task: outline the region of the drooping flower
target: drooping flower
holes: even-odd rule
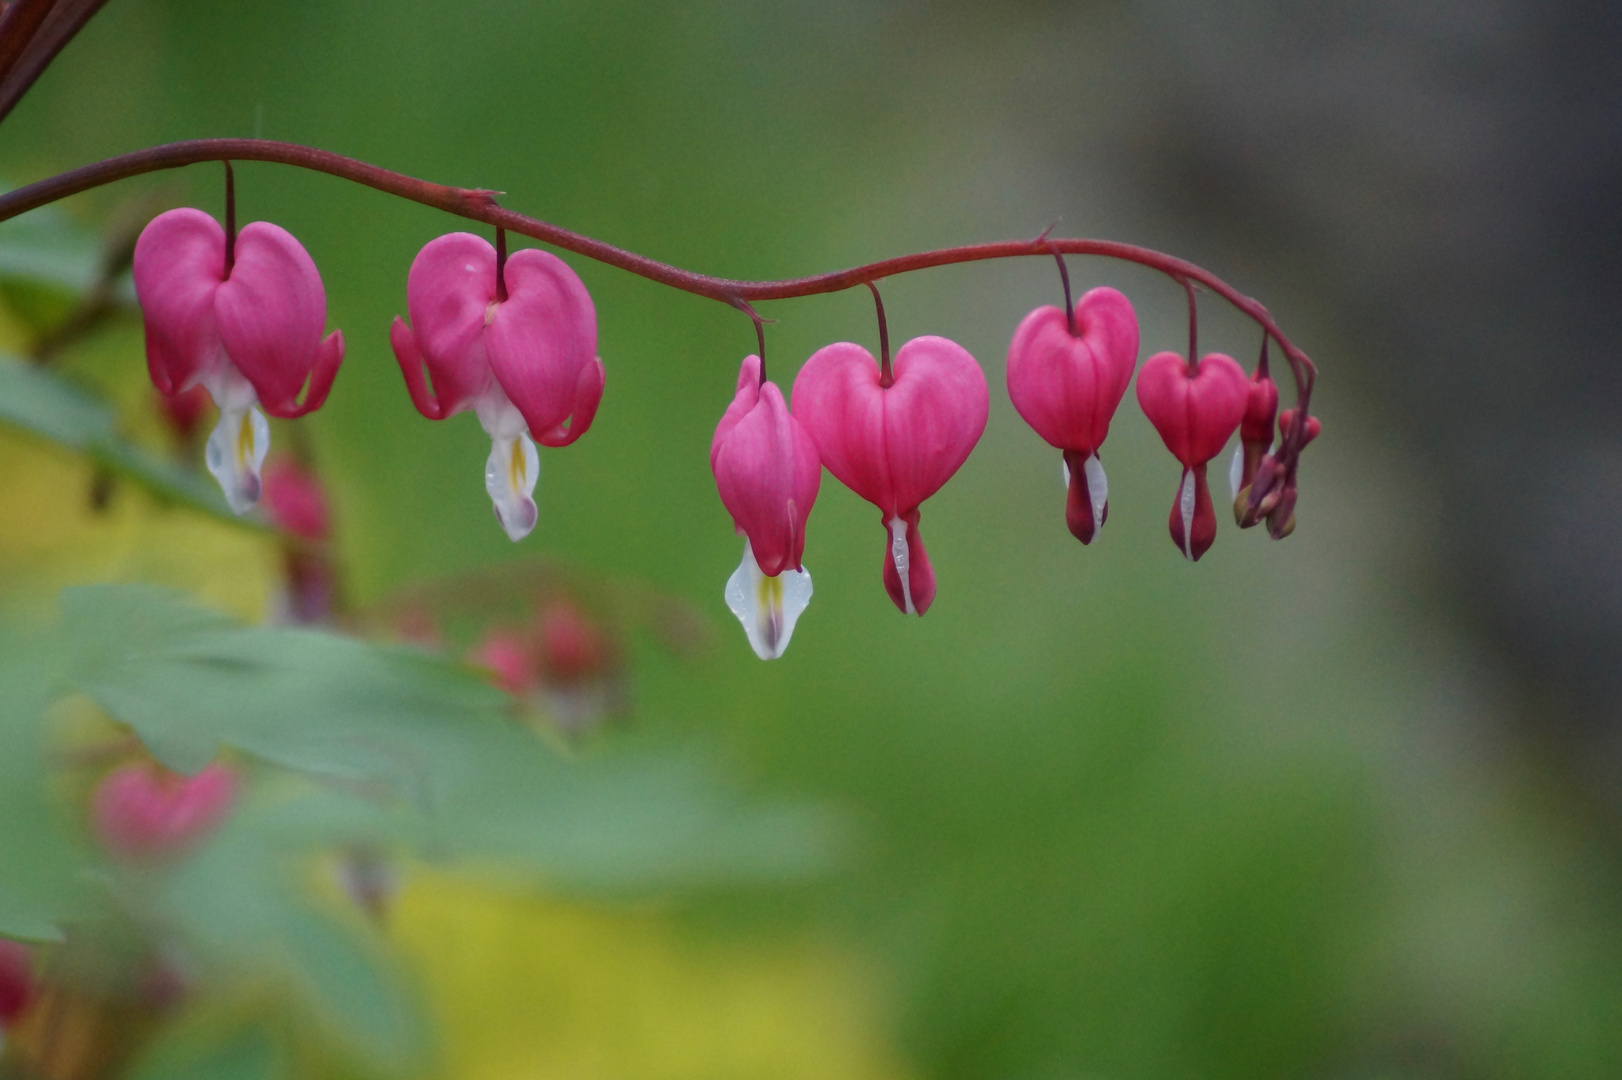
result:
[[[818,350],[801,369],[792,391],[794,413],[813,438],[823,463],[836,478],[879,509],[889,535],[883,571],[886,589],[899,610],[922,616],[935,596],[936,583],[918,528],[920,504],[948,481],[967,458],[984,430],[989,410],[989,394],[983,372],[966,349],[943,337],[927,336],[911,339],[896,354],[890,379],[866,349],[853,343],[836,343]]]
[[[224,765],[214,763],[191,777],[179,775],[150,762],[137,762],[116,768],[101,781],[92,796],[91,819],[94,834],[111,855],[130,860],[149,860],[181,853],[215,827],[230,811],[236,796],[236,774]]]
[[[297,625],[315,625],[331,621],[340,602],[341,573],[328,543],[331,532],[331,513],[325,488],[316,472],[289,455],[272,456],[264,466],[261,504],[272,525],[283,534],[284,585],[273,606],[270,622]]]
[[[1137,397],[1143,410],[1184,469],[1178,495],[1170,515],[1169,526],[1172,540],[1190,561],[1197,561],[1215,541],[1216,521],[1206,478],[1206,464],[1219,454],[1244,417],[1249,394],[1248,381],[1242,368],[1226,354],[1208,354],[1192,366],[1179,353],[1162,352],[1147,360],[1137,379]]]
[[[724,594],[728,606],[739,619],[756,654],[763,659],[779,658],[787,646],[795,625],[812,595],[811,576],[802,565],[806,522],[820,487],[821,462],[815,441],[791,412],[776,384],[762,381],[760,358],[751,354],[742,363],[735,395],[715,430],[710,456],[720,498],[745,540],[742,561],[728,581]]]
[[[595,311],[582,281],[560,258],[534,248],[517,251],[503,265],[499,294],[496,250],[486,241],[469,233],[451,233],[432,240],[417,255],[408,275],[407,302],[410,324],[396,316],[390,339],[415,407],[433,421],[472,408],[493,442],[484,477],[498,520],[513,541],[524,538],[535,526],[539,514],[532,497],[540,462],[533,442],[552,447],[566,446],[589,430],[604,388],[604,368],[598,356]]]
[[[1245,508],[1251,524],[1265,516],[1270,537],[1276,540],[1285,538],[1293,533],[1295,526],[1294,511],[1298,495],[1295,465],[1287,470],[1280,466],[1274,455],[1267,455],[1258,470],[1259,488],[1265,487],[1253,510],[1246,501]],[[1321,431],[1321,423],[1315,415],[1307,415],[1301,439],[1300,449],[1315,439]],[[1281,441],[1287,438],[1296,418],[1296,409],[1283,411],[1278,420]]]
[[[1074,307],[1074,326],[1060,307],[1046,306],[1033,310],[1017,328],[1008,353],[1007,384],[1011,400],[1022,417],[1049,444],[1062,451],[1067,489],[1066,521],[1071,532],[1085,545],[1095,538],[1107,516],[1107,480],[1097,452],[1107,436],[1110,421],[1131,381],[1139,346],[1138,323],[1129,300],[1114,288],[1100,287],[1088,291]]]
[[[1248,382],[1246,410],[1240,425],[1240,444],[1233,457],[1229,477],[1236,521],[1242,528],[1255,523],[1246,520],[1245,505],[1248,500],[1248,490],[1256,475],[1259,464],[1272,446],[1272,429],[1278,403],[1278,388],[1267,372],[1264,353],[1263,360]]]
[[[260,469],[269,446],[269,426],[256,405],[275,417],[293,418],[318,408],[324,401],[343,357],[345,339],[339,330],[323,338],[326,316],[325,292],[318,272],[306,250],[284,228],[260,221],[246,225],[235,238],[228,261],[226,231],[206,212],[182,207],[155,217],[140,234],[133,256],[133,279],[144,317],[148,369],[154,385],[164,395],[180,395],[198,385],[205,387],[221,414],[205,450],[207,463],[235,513],[244,513],[256,503],[260,492]],[[303,404],[296,399],[308,382]]]

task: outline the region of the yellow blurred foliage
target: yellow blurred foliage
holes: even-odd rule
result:
[[[86,460],[9,429],[0,429],[0,504],[6,511],[0,522],[0,601],[7,610],[50,608],[60,588],[89,582],[139,581],[185,588],[206,603],[253,622],[261,618],[280,574],[276,539],[270,534],[257,534],[185,509],[165,506],[131,483],[104,479],[106,500],[98,507],[96,467]]]
[[[446,875],[413,872],[391,914],[392,936],[415,969],[437,1027],[444,1075],[461,1080],[568,1077],[572,1080],[811,1080],[895,1080],[906,1073],[879,1033],[872,981],[855,958],[835,949],[803,943],[696,940],[659,913],[609,909],[506,894]]]

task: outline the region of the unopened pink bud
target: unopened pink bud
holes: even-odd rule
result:
[[[92,796],[91,819],[95,835],[112,855],[131,860],[148,860],[181,853],[218,825],[230,811],[236,795],[236,775],[223,764],[214,764],[189,777],[171,772],[158,765],[141,762],[122,766],[104,777]]]

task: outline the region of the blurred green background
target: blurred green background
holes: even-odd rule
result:
[[[1226,118],[1260,109],[1229,78],[1269,100],[1336,96],[1302,44],[1347,27],[1365,81],[1339,74],[1341,95],[1411,77],[1422,105],[1424,56],[1383,41],[1479,41],[1478,23],[1411,27],[1384,9],[1341,15],[1267,6],[972,4],[275,3],[112,0],[0,130],[0,170],[11,184],[161,141],[251,135],[311,144],[434,181],[502,190],[504,205],[681,266],[742,279],[799,276],[936,246],[1055,232],[1141,242],[1195,260],[1261,300],[1324,370],[1315,402],[1326,432],[1304,460],[1298,531],[1283,544],[1221,524],[1216,547],[1196,567],[1165,536],[1179,471],[1128,395],[1106,448],[1112,509],[1102,540],[1083,550],[1064,529],[1058,457],[1016,417],[1002,384],[1007,342],[1022,315],[1060,295],[1051,263],[1041,260],[944,268],[885,283],[892,336],[951,336],[982,361],[992,388],[992,420],[974,456],[922,513],[940,595],[925,620],[901,618],[883,593],[879,515],[826,475],[805,551],[817,593],[782,661],[757,662],[720,601],[741,546],[715,494],[706,451],[754,332],[738,312],[569,256],[596,301],[608,389],[591,435],[565,451],[542,451],[541,526],[515,548],[493,523],[481,481],[486,439],[470,416],[430,424],[412,410],[386,339],[414,252],[457,220],[332,179],[268,164],[237,167],[239,215],[285,225],[316,258],[349,353],[327,406],[303,423],[335,497],[344,567],[362,604],[423,579],[544,553],[609,578],[642,580],[694,602],[716,625],[711,649],[682,660],[633,638],[635,718],[610,744],[696,742],[760,794],[814,797],[848,810],[863,837],[846,870],[807,887],[671,904],[683,941],[814,941],[856,960],[847,986],[896,1074],[960,1078],[1607,1077],[1622,1075],[1622,916],[1615,816],[1582,771],[1610,771],[1582,738],[1551,739],[1538,718],[1575,708],[1542,673],[1522,678],[1515,639],[1494,629],[1490,588],[1453,567],[1460,540],[1488,527],[1458,507],[1449,472],[1485,434],[1455,415],[1451,452],[1403,425],[1454,409],[1389,373],[1405,314],[1384,327],[1350,278],[1406,259],[1401,175],[1385,185],[1349,120],[1300,110],[1286,127],[1300,154]],[[769,373],[784,386],[815,347],[839,339],[877,346],[869,299],[864,291],[766,305]],[[1183,296],[1171,283],[1132,266],[1072,258],[1077,286],[1117,285],[1138,309],[1145,354],[1183,342]],[[98,190],[66,205],[96,225],[139,190],[220,213],[219,168],[202,166]],[[1207,298],[1200,343],[1254,362],[1254,327]],[[847,1056],[830,1051],[807,1071],[848,1076]],[[1388,102],[1374,95],[1355,114],[1378,130]],[[139,369],[138,330],[123,328],[128,364]],[[699,1060],[676,1075],[732,1075]],[[1361,262],[1331,241],[1362,236]]]

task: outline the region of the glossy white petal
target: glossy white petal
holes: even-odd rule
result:
[[[492,438],[492,450],[486,464],[485,483],[497,518],[510,539],[516,542],[529,534],[538,522],[538,509],[532,495],[539,476],[538,455],[534,444],[526,433]]]
[[[812,580],[808,571],[786,570],[775,577],[768,577],[761,572],[746,538],[742,561],[727,583],[724,595],[728,607],[740,621],[757,656],[766,660],[777,658],[786,650],[798,618],[805,609],[812,595]]]
[[[1100,460],[1096,454],[1091,454],[1085,461],[1084,466],[1092,508],[1094,521],[1094,537],[1101,530],[1107,508],[1107,478]]]
[[[256,407],[250,404],[243,408],[223,409],[206,445],[205,458],[208,469],[220,484],[228,504],[235,514],[244,514],[257,503],[261,492],[261,470],[270,442],[268,422]]]
[[[1191,561],[1195,560],[1192,551],[1192,526],[1195,514],[1197,497],[1195,477],[1192,470],[1184,469],[1179,498],[1179,505],[1184,531],[1184,554]]]
[[[1245,448],[1242,442],[1236,449],[1230,464],[1229,475],[1230,487],[1233,499],[1237,501],[1241,488],[1242,483]]]
[[[886,523],[890,532],[890,548],[891,556],[899,576],[905,605],[905,614],[912,615],[917,613],[910,593],[909,553],[906,522],[899,518],[892,518]]]

